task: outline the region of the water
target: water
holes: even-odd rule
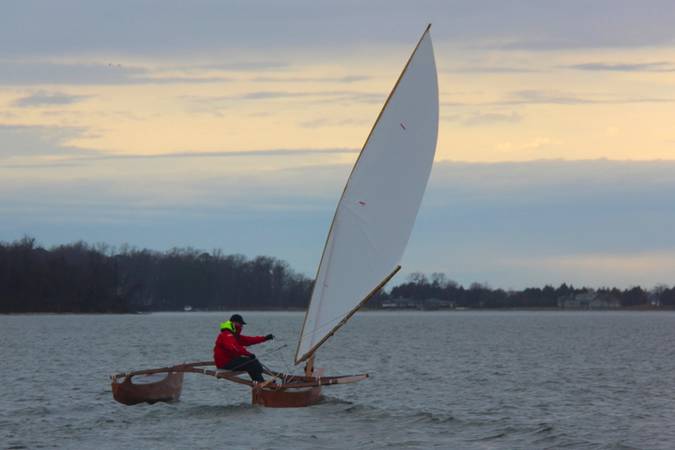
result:
[[[361,313],[323,347],[316,362],[331,374],[370,373],[372,378],[361,383],[325,388],[326,400],[318,406],[296,409],[269,409],[251,406],[248,388],[197,374],[187,374],[180,403],[126,407],[113,401],[107,376],[114,372],[209,358],[223,313],[165,313],[145,315],[50,315],[0,316],[0,448],[307,448],[447,448],[470,449],[513,448],[675,448],[675,312],[457,312]],[[289,369],[303,315],[299,313],[247,313],[247,334],[275,333],[277,340],[250,348],[268,365],[281,370]]]

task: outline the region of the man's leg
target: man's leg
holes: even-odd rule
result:
[[[236,371],[246,371],[249,375],[253,381],[261,382],[265,381],[262,376],[263,370],[262,366],[257,359],[251,359],[247,357],[239,357],[234,359],[228,364],[223,367],[224,369]]]
[[[246,370],[253,381],[264,382],[265,380],[262,375],[263,371],[263,368],[260,362],[256,359],[251,359],[246,365],[245,371]]]

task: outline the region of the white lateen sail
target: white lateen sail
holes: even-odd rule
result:
[[[337,207],[323,253],[300,337],[295,359],[296,364],[305,360],[374,293],[395,274],[407,243],[428,181],[435,153],[438,128],[438,92],[437,77],[429,26],[422,36],[384,106],[356,162]]]

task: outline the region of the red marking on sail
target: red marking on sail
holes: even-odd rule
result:
[[[403,130],[406,130],[406,128],[403,122],[401,122],[400,125]]]

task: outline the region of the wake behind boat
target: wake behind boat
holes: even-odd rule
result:
[[[364,380],[369,375],[323,376],[323,370],[314,368],[316,352],[355,312],[379,291],[401,268],[399,264],[408,241],[426,188],[435,153],[438,128],[438,85],[429,25],[422,35],[376,120],[347,181],[328,233],[296,351],[295,364],[305,363],[304,376],[281,373],[265,368],[264,373],[272,378],[259,384],[241,377],[242,372],[216,369],[213,361],[181,364],[162,368],[116,374],[111,377],[114,399],[125,404],[179,400],[184,373],[197,373],[231,381],[251,387],[253,404],[274,407],[310,406],[321,399],[321,387],[326,385],[352,383]],[[159,380],[142,384],[145,376],[167,374]]]

